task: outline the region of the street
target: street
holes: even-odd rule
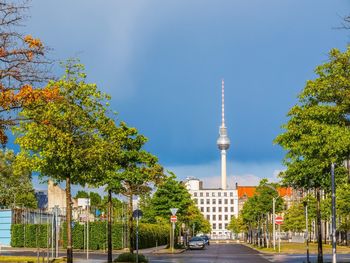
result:
[[[262,257],[258,252],[252,249],[240,244],[213,244],[208,246],[203,250],[188,250],[180,254],[168,255],[148,255],[151,262],[155,262],[190,263],[224,263],[228,262],[257,263],[264,263],[270,262]]]
[[[151,262],[168,263],[226,263],[230,262],[243,263],[266,263],[270,262],[287,263],[301,263],[306,261],[305,254],[264,254],[260,253],[255,250],[241,244],[212,244],[203,250],[188,250],[182,253],[176,254],[154,254],[154,248],[140,250]],[[74,251],[74,262],[81,263],[105,263],[108,255],[104,252],[92,251],[90,253],[89,260],[86,260],[86,253],[79,251]],[[35,257],[37,253],[34,249],[16,248],[5,249],[0,252],[0,255],[34,256]],[[350,255],[346,254],[338,254],[337,256],[338,262],[350,262]],[[324,256],[325,262],[331,262],[331,255],[325,254]],[[310,262],[316,262],[316,254],[310,254]],[[114,251],[113,258],[116,258],[120,251]],[[65,251],[61,249],[60,256],[65,256]],[[40,256],[46,255],[43,250]]]

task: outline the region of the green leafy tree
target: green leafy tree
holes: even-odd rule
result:
[[[345,232],[345,237],[349,236],[348,235],[349,230],[350,232],[350,185],[348,184],[343,184],[342,186],[338,187],[337,192],[337,213],[340,218],[341,216],[341,223],[339,227],[340,230]],[[346,237],[345,241],[346,241],[346,245],[348,245],[348,239]]]
[[[21,146],[21,150],[29,156],[31,160],[32,169],[39,172],[41,176],[47,176],[57,182],[66,181],[66,209],[67,231],[67,262],[73,262],[71,222],[72,217],[71,202],[71,184],[92,184],[99,180],[103,169],[103,157],[107,143],[101,137],[100,130],[105,125],[109,125],[105,118],[107,96],[100,92],[95,84],[85,83],[86,74],[82,71],[84,67],[71,61],[66,65],[66,75],[59,80],[50,82],[48,87],[56,87],[59,92],[59,100],[50,102],[41,107],[25,109],[20,113],[22,117],[31,121],[23,121],[18,129],[16,142]]]
[[[79,190],[75,196],[76,200],[78,198],[89,198],[89,193],[85,191],[81,190]]]
[[[192,200],[190,194],[183,183],[176,180],[175,174],[169,171],[170,175],[165,179],[163,183],[159,185],[153,196],[145,196],[142,200],[142,208],[144,212],[144,220],[153,223],[164,223],[168,224],[171,215],[170,208],[179,208],[176,214],[178,218],[178,225],[185,223],[191,230],[193,225],[194,225],[195,232],[211,233],[211,228],[210,223],[204,217]]]
[[[289,231],[296,232],[300,232],[305,230],[305,212],[304,207],[302,203],[294,203],[285,213],[284,220],[283,229]]]
[[[34,191],[31,181],[31,171],[26,168],[27,167],[21,165],[21,155],[16,156],[14,152],[10,150],[1,150],[0,153],[0,206],[21,207],[33,208],[37,208],[37,202]]]
[[[158,163],[158,159],[153,155],[143,149],[143,148],[148,139],[144,136],[139,134],[135,128],[129,130],[125,125],[125,128],[130,132],[123,143],[123,149],[120,153],[118,166],[110,179],[117,184],[109,186],[113,189],[128,198],[128,211],[127,215],[128,219],[129,239],[129,249],[132,254],[134,250],[134,243],[135,239],[134,235],[133,210],[133,200],[135,196],[141,196],[151,191],[153,186],[161,183],[165,176],[163,172],[163,167]]]
[[[318,239],[318,262],[323,262],[321,226],[321,189],[330,192],[330,167],[331,163],[335,163],[337,168],[336,172],[337,184],[344,183],[348,174],[343,165],[343,161],[348,159],[350,155],[350,141],[349,116],[350,102],[349,98],[350,76],[350,47],[343,53],[336,49],[332,49],[329,54],[329,61],[317,67],[315,71],[318,76],[316,79],[307,81],[306,86],[299,96],[299,104],[293,107],[288,113],[289,119],[288,123],[283,126],[285,132],[278,136],[275,141],[288,151],[284,160],[287,169],[283,174],[283,182],[296,188],[315,189],[317,203],[316,210]]]
[[[228,228],[232,233],[237,234],[241,233],[241,232],[246,230],[246,228],[244,224],[242,215],[240,214],[239,213],[238,217],[233,216],[230,221]]]
[[[160,218],[164,219],[169,222],[171,213],[170,210],[172,208],[178,208],[177,214],[179,222],[186,216],[189,207],[193,202],[190,194],[184,185],[180,182],[176,180],[176,176],[172,173],[170,173],[171,175],[165,179],[165,181],[161,184],[159,186],[156,191],[150,199],[147,208],[143,209],[145,212],[145,219],[152,223],[156,223],[156,218]]]

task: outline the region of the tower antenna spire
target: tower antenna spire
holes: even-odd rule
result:
[[[221,85],[222,95],[221,93],[222,97],[222,122],[221,126],[224,127],[225,127],[225,115],[224,100],[224,79],[222,79]]]

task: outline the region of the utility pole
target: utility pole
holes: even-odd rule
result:
[[[275,219],[276,215],[275,214],[275,206],[276,200],[274,196],[273,199],[273,247],[275,252],[276,248],[276,230],[275,223],[276,225]]]
[[[334,163],[332,163],[331,166],[331,172],[332,190],[332,263],[336,263],[336,196],[335,181],[334,168]]]
[[[305,204],[305,218],[306,228],[305,235],[306,241],[307,255],[307,259],[306,263],[307,263],[311,262],[309,260],[309,239],[308,235],[309,237],[308,230],[308,204],[307,202],[309,201],[306,201]]]

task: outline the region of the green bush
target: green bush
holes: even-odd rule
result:
[[[139,247],[140,249],[145,248],[154,247],[157,245],[164,245],[168,243],[169,233],[169,226],[167,225],[151,224],[146,223],[142,223],[139,227]],[[135,232],[136,234],[136,230],[135,228]]]
[[[122,253],[124,254],[120,254],[114,261],[115,262],[136,262],[136,258],[137,256],[136,254],[126,253]],[[138,256],[138,262],[143,263],[147,263],[149,262],[147,258],[144,255],[140,254]]]
[[[27,247],[32,248],[39,247],[43,248],[47,247],[47,233],[48,228],[50,232],[51,227],[50,225],[44,224],[13,224],[11,227],[11,246],[14,247]]]
[[[47,247],[47,228],[49,231],[49,238],[51,238],[51,226],[46,224],[13,224],[11,230],[11,247],[30,247],[34,248],[38,246],[43,248]],[[139,248],[145,248],[154,247],[157,245],[163,245],[168,244],[169,226],[165,225],[141,223],[139,227]],[[107,249],[107,222],[89,222],[89,249],[94,250]],[[82,224],[75,222],[72,228],[72,233],[73,249],[84,249],[84,224]],[[112,229],[112,233],[113,249],[119,249],[123,248],[122,238],[123,239],[123,224],[113,224]],[[60,233],[60,238],[63,242],[63,246],[66,247],[66,223],[63,222]],[[136,235],[136,226],[134,229]],[[128,244],[124,244],[125,247]],[[134,249],[136,246],[134,243]]]

